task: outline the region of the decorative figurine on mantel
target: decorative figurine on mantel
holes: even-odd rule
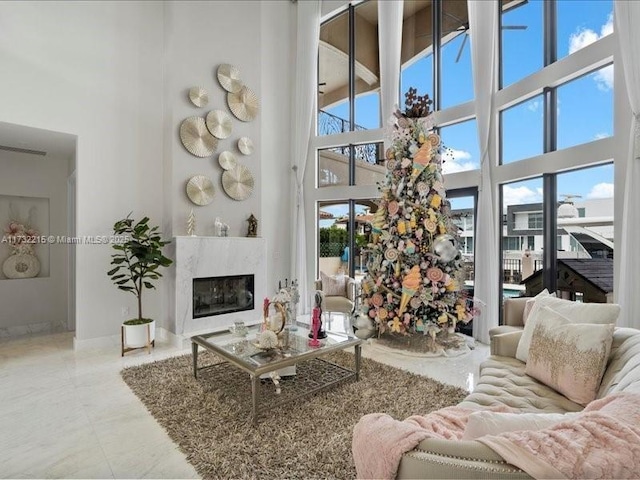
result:
[[[247,221],[248,221],[248,230],[247,237],[256,237],[257,235],[257,221],[256,217],[252,214],[251,214]]]
[[[187,220],[187,235],[192,236],[196,236],[195,232],[196,224],[195,213],[194,215],[193,209],[191,209]]]
[[[223,236],[222,232],[223,230],[223,223],[219,217],[216,217],[214,223],[214,236],[219,237]]]

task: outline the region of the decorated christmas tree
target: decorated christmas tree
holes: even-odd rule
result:
[[[381,199],[373,220],[371,242],[368,246],[367,274],[362,282],[362,313],[373,321],[378,338],[388,344],[416,350],[433,351],[445,348],[457,348],[465,342],[454,333],[457,322],[467,323],[472,317],[467,298],[463,291],[463,261],[458,246],[457,228],[452,221],[451,211],[443,182],[440,137],[434,132],[429,110],[431,102],[427,96],[416,96],[416,89],[410,88],[406,96],[406,108],[404,113],[398,110],[394,113],[388,134],[391,144],[386,153],[386,180],[380,187]]]

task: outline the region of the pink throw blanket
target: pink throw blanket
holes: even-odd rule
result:
[[[413,449],[424,439],[431,438],[458,440],[463,436],[469,414],[477,410],[453,406],[436,411],[424,416],[413,416],[401,421],[395,420],[388,415],[380,413],[364,415],[355,426],[353,434],[352,450],[358,478],[365,479],[394,479],[403,454]],[[493,407],[487,410],[498,411],[513,411],[507,407]]]
[[[485,436],[477,439],[499,454],[508,462],[520,468],[533,477],[538,479],[559,478],[572,478],[591,479],[608,478],[623,479],[640,478],[640,394],[630,393],[618,393],[590,403],[581,414],[570,420],[539,431],[521,431],[506,433],[496,436]]]

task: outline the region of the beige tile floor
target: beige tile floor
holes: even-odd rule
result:
[[[189,352],[158,342],[151,355],[143,351],[131,352],[121,359],[118,345],[75,351],[73,347],[73,332],[45,335],[33,335],[0,341],[0,478],[198,478],[197,474],[176,446],[120,378],[119,372],[124,367]],[[468,389],[473,388],[479,364],[488,354],[488,347],[480,344],[470,353],[455,358],[417,358],[394,353],[382,352],[366,344],[362,355]],[[332,329],[341,330],[336,320]]]

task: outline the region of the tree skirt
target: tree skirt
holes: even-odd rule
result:
[[[363,358],[360,381],[345,383],[313,396],[305,397],[271,409],[260,417],[257,427],[252,426],[250,420],[250,383],[248,375],[244,375],[246,382],[233,381],[236,369],[224,367],[200,371],[198,380],[193,379],[191,355],[186,355],[126,369],[121,372],[124,380],[187,456],[188,460],[204,479],[223,478],[355,478],[356,473],[351,453],[352,429],[359,419],[367,413],[385,412],[397,419],[403,419],[412,415],[421,415],[458,403],[469,393],[461,389]],[[352,368],[354,355],[344,352],[337,352],[328,359]],[[199,354],[200,364],[218,363],[219,359],[207,351]],[[219,375],[229,374],[227,381],[211,377],[209,372],[220,369]],[[259,388],[273,390],[269,381],[264,381]],[[287,379],[281,381],[283,396],[287,391]]]
[[[460,356],[469,352],[475,347],[475,342],[473,338],[459,333],[453,333],[441,332],[434,338],[428,335],[419,335],[415,334],[409,335],[387,334],[383,334],[379,337],[374,337],[372,344],[378,349],[405,354],[410,356],[427,357],[437,357],[441,356],[452,357]]]

